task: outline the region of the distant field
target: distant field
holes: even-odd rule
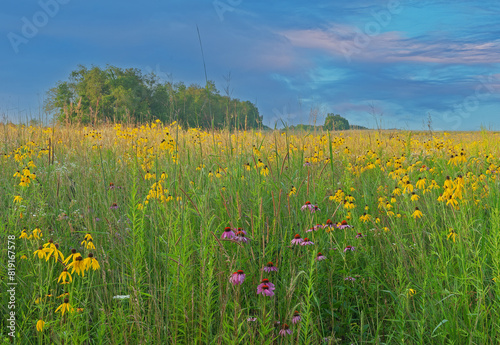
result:
[[[18,344],[459,344],[497,344],[500,337],[500,134],[485,131],[465,133],[382,131],[309,132],[289,131],[205,131],[155,123],[134,129],[119,125],[95,128],[0,126],[1,144],[0,194],[1,276],[1,336],[8,343],[11,310],[15,312],[14,333]]]

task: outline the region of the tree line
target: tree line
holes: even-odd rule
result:
[[[187,86],[181,82],[174,83],[160,80],[154,73],[144,74],[138,69],[132,68],[124,69],[108,65],[105,69],[95,66],[90,68],[80,65],[77,69],[71,72],[68,80],[58,82],[56,86],[49,90],[45,106],[45,110],[54,115],[55,119],[60,122],[91,124],[106,122],[130,122],[141,123],[158,119],[165,123],[176,121],[183,127],[218,128],[226,127],[239,129],[262,128],[262,119],[257,108],[252,102],[239,100],[220,94],[212,81],[208,81],[205,87],[195,84]]]

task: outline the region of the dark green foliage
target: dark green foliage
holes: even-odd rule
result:
[[[206,87],[193,84],[187,87],[184,83],[163,82],[153,73],[145,75],[139,70],[133,68],[123,69],[109,65],[104,69],[94,66],[90,69],[80,65],[78,70],[73,71],[70,75],[69,80],[60,82],[48,92],[48,99],[45,106],[46,110],[53,113],[58,122],[78,122],[86,124],[90,123],[95,124],[99,122],[131,122],[140,123],[158,119],[163,122],[170,123],[176,121],[184,127],[191,127],[212,128],[212,123],[215,128],[227,127],[240,129],[251,128],[260,128],[262,124],[262,119],[257,108],[253,103],[220,95],[213,82],[208,81]]]
[[[326,118],[325,121],[324,126],[323,126],[325,130],[346,130],[350,129],[350,126],[348,120],[339,115],[334,115],[333,113],[329,113]]]

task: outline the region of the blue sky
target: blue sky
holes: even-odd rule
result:
[[[354,124],[375,128],[377,124],[385,128],[424,129],[430,114],[434,128],[444,130],[478,130],[482,126],[500,131],[500,4],[496,1],[357,0],[343,1],[296,1],[218,0],[196,1],[182,0],[133,2],[129,1],[63,0],[5,0],[0,15],[0,113],[14,121],[28,117],[38,117],[47,91],[81,64],[88,66],[110,64],[125,68],[135,67],[147,72],[153,71],[166,81],[204,84],[204,73],[196,27],[200,30],[208,75],[222,93],[226,86],[225,75],[231,74],[230,88],[234,97],[254,102],[258,107],[266,125],[297,124],[322,124],[327,113],[341,114]]]

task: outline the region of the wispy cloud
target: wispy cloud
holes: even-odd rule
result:
[[[327,29],[289,30],[281,31],[294,47],[319,50],[338,58],[349,57],[349,59],[368,62],[372,61],[378,63],[411,62],[454,64],[487,64],[500,63],[500,39],[484,42],[470,42],[447,38],[438,33],[432,33],[426,36],[411,38],[404,37],[404,33],[391,31],[372,36],[367,35],[354,26],[333,24]]]

